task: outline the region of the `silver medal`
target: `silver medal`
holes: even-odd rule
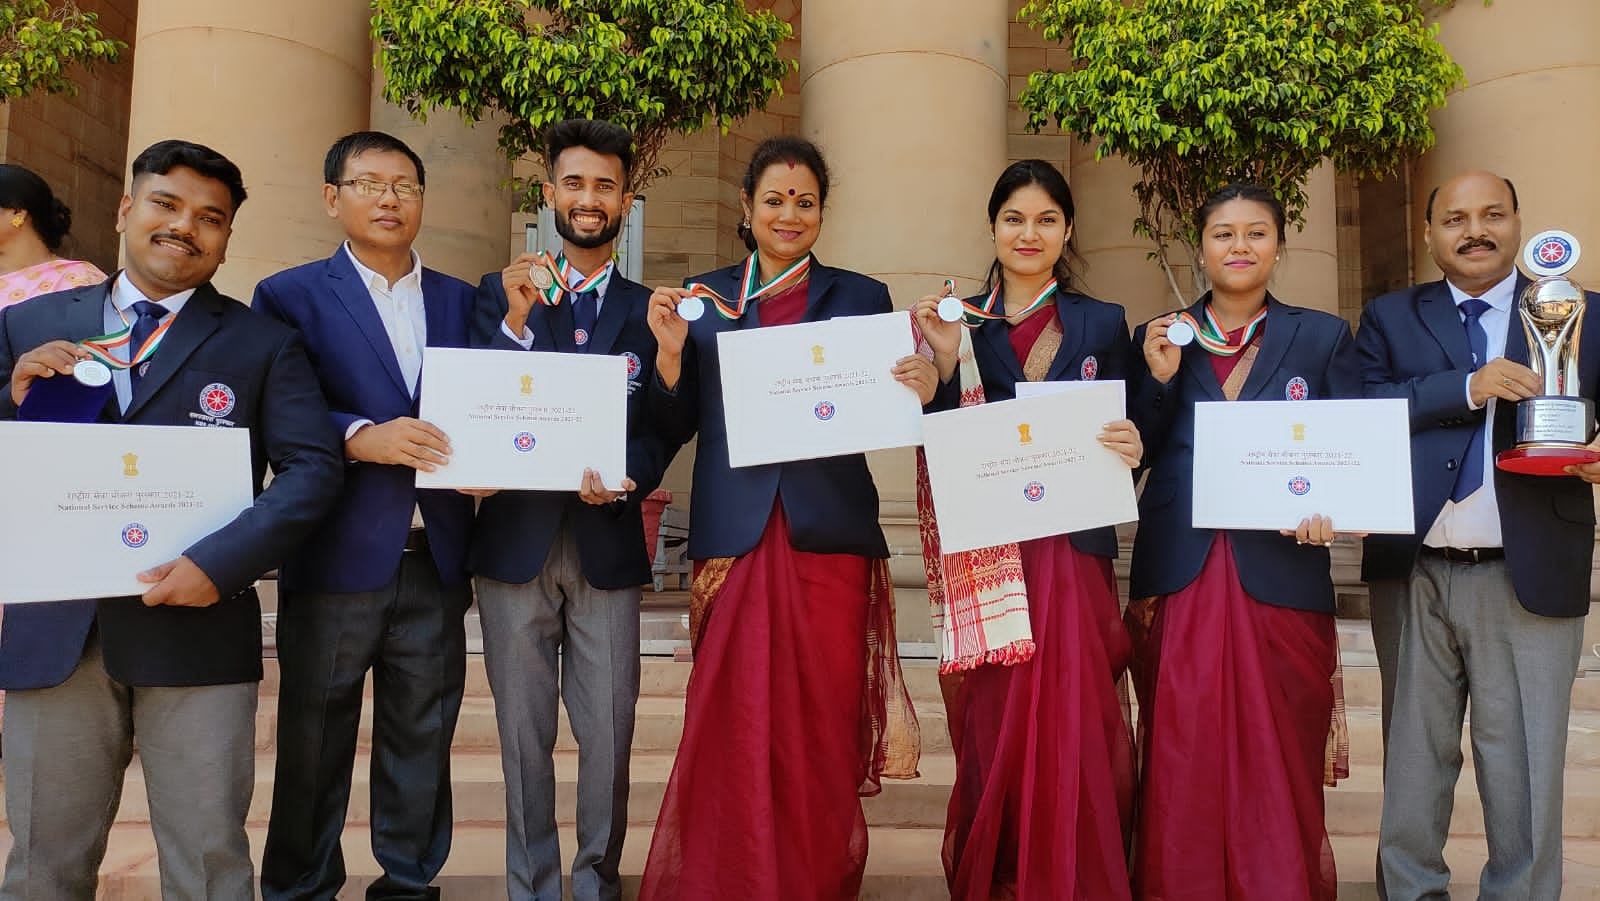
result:
[[[101,387],[111,382],[112,374],[110,368],[98,360],[89,359],[77,361],[73,369],[73,377],[80,383],[88,387]]]
[[[1166,338],[1174,345],[1181,347],[1187,346],[1195,340],[1196,333],[1193,327],[1188,322],[1179,320],[1168,327]]]
[[[961,300],[953,296],[947,296],[940,300],[937,309],[938,316],[942,321],[953,323],[961,321],[964,314],[964,308]]]
[[[696,321],[702,317],[705,311],[705,302],[698,297],[691,296],[681,299],[676,308],[677,313],[683,320],[691,322]]]

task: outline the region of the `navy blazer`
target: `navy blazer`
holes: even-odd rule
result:
[[[628,359],[626,473],[637,485],[626,501],[601,507],[582,502],[575,491],[502,491],[482,501],[472,539],[470,565],[472,573],[504,582],[521,584],[533,579],[542,571],[564,516],[576,531],[580,562],[585,579],[595,588],[611,590],[637,586],[651,579],[651,555],[645,547],[641,510],[641,500],[658,486],[679,445],[664,438],[649,422],[644,381],[655,366],[656,342],[646,320],[650,290],[613,273],[588,346],[588,353],[622,355]],[[509,307],[499,271],[485,275],[477,290],[472,346],[521,351],[522,346],[505,335],[501,325]],[[533,351],[577,353],[571,304],[566,299],[554,306],[535,304],[526,323],[534,337]]]
[[[1062,331],[1062,343],[1048,371],[1046,381],[1129,380],[1130,345],[1124,307],[1072,292],[1058,292],[1053,310]],[[1009,338],[1009,325],[1003,320],[986,320],[972,333],[974,353],[987,402],[1014,399],[1017,383],[1027,381]],[[1070,533],[1070,541],[1079,551],[1113,559],[1118,553],[1116,533],[1112,526]],[[954,408],[959,402],[959,394],[945,385],[928,407],[929,411]],[[979,307],[987,298],[986,294],[966,299],[969,304]],[[1004,313],[1004,298],[998,300],[996,312]]]
[[[1179,592],[1199,575],[1212,544],[1215,530],[1193,528],[1193,490],[1196,478],[1228,479],[1231,473],[1194,473],[1195,403],[1226,400],[1206,352],[1196,341],[1183,349],[1179,372],[1165,385],[1150,375],[1142,350],[1146,325],[1137,328],[1132,342],[1135,379],[1134,420],[1141,430],[1149,476],[1139,500],[1140,520],[1132,554],[1130,596],[1140,598]],[[1256,359],[1237,400],[1244,401],[1289,401],[1290,386],[1304,383],[1306,399],[1334,399],[1360,396],[1359,374],[1349,325],[1329,313],[1286,305],[1269,295],[1265,322]],[[1332,613],[1336,607],[1327,548],[1297,542],[1274,531],[1241,530],[1228,532],[1242,587],[1256,600],[1277,606]],[[1188,309],[1193,316],[1202,317],[1209,293]]]
[[[65,681],[79,661],[91,626],[98,623],[106,670],[116,681],[136,686],[186,686],[258,681],[261,677],[261,611],[253,583],[264,572],[280,565],[335,501],[341,484],[341,445],[327,415],[327,408],[298,336],[289,328],[266,322],[204,284],[178,312],[129,409],[119,416],[115,402],[108,403],[101,421],[170,426],[231,425],[249,430],[256,499],[251,509],[183,551],[217,586],[221,600],[209,607],[144,606],[138,597],[23,605],[8,608],[0,632],[0,689],[47,688]],[[53,339],[76,341],[104,333],[104,307],[115,277],[103,284],[39,297],[0,311],[0,418],[15,419],[17,410],[10,398],[9,379],[18,356]],[[195,418],[211,412],[202,404],[202,392],[214,382],[231,388],[236,404],[225,420]],[[263,476],[270,463],[275,477],[263,491]]]
[[[1445,282],[1435,281],[1378,297],[1365,307],[1356,343],[1366,397],[1408,399],[1410,406],[1413,496],[1416,525],[1413,535],[1372,535],[1365,540],[1362,575],[1365,580],[1408,577],[1424,539],[1454,487],[1460,463],[1472,434],[1483,424],[1487,409],[1470,410],[1465,387],[1472,365],[1463,323]],[[1590,573],[1595,521],[1591,486],[1574,476],[1528,476],[1496,469],[1493,476],[1507,562],[1518,600],[1529,612],[1546,616],[1572,617],[1587,614],[1590,604]],[[1579,385],[1585,398],[1600,397],[1600,295],[1590,292],[1582,329],[1586,339],[1580,343]],[[1515,442],[1515,404],[1499,401],[1491,435],[1492,453],[1508,450]],[[1530,351],[1514,307],[1505,345],[1506,358],[1527,365]],[[1518,298],[1529,281],[1519,274],[1514,293]]]
[[[473,515],[473,498],[452,490],[416,489],[413,467],[346,460],[344,488],[330,515],[282,568],[279,581],[286,590],[343,593],[374,591],[391,582],[398,570],[415,508],[420,507],[433,558],[443,585],[466,581],[465,556]],[[256,285],[252,309],[300,331],[331,412],[331,421],[342,439],[351,423],[365,419],[379,424],[418,413],[417,398],[404,382],[394,348],[367,288],[342,245],[331,257],[277,273]],[[421,277],[428,347],[466,347],[472,297],[470,284],[426,268]]]
[[[689,555],[693,559],[742,556],[758,544],[777,499],[781,498],[794,549],[816,553],[841,553],[885,559],[889,552],[879,524],[879,498],[863,453],[738,468],[730,467],[717,334],[760,327],[761,304],[757,302],[738,320],[725,320],[712,309],[689,326],[680,383],[669,392],[655,376],[650,379],[652,410],[663,430],[681,441],[699,433],[693,479]],[[815,322],[843,316],[889,313],[894,309],[886,285],[863,275],[822,265],[812,260],[806,307],[801,322]],[[724,297],[739,297],[742,263],[688,280],[706,284]]]

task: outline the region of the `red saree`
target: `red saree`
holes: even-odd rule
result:
[[[758,546],[728,567],[699,626],[682,739],[655,830],[639,896],[646,901],[835,901],[857,897],[865,866],[868,833],[858,794],[865,776],[860,737],[860,698],[865,687],[865,635],[871,560],[862,557],[805,553],[793,550],[780,504],[776,507]],[[709,566],[695,581],[713,574]]]
[[[891,588],[886,561],[795,550],[779,498],[756,547],[741,557],[698,561],[690,610],[694,664],[687,689],[684,731],[653,837],[639,896],[644,901],[840,901],[858,896],[865,868],[868,833],[859,797],[879,792],[879,777],[915,778],[921,739],[898,663]],[[806,308],[805,282],[760,303],[763,326],[797,322]]]
[[[943,858],[953,901],[1115,901],[1129,898],[1127,851],[1134,798],[1134,762],[1131,736],[1117,684],[1129,660],[1130,642],[1121,618],[1111,560],[1079,552],[1064,535],[1021,543],[1021,560],[1035,651],[1030,661],[1008,665],[985,665],[941,678],[958,766],[945,831]],[[1012,348],[1029,379],[1043,379],[1062,342],[1054,306],[1040,310],[1007,330]]]
[[[945,867],[954,901],[989,901],[992,897],[1025,901],[1111,901],[1130,897],[1125,847],[1134,800],[1133,744],[1115,684],[1128,662],[1130,643],[1121,619],[1111,561],[1076,551],[1066,535],[1026,542],[1020,546],[1037,649],[1032,661],[1012,666],[985,665],[944,679],[958,772],[948,812],[944,846]]]
[[[1156,600],[1147,639],[1137,642],[1133,671],[1139,699],[1143,766],[1135,872],[1135,896],[1143,901],[1334,901],[1337,888],[1334,861],[1324,821],[1323,770],[1333,696],[1331,683],[1337,640],[1334,616],[1256,602],[1241,587],[1227,533],[1218,533],[1198,578],[1183,590]]]

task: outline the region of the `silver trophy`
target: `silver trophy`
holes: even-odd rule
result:
[[[1554,230],[1538,233],[1526,246],[1523,257],[1526,268],[1536,279],[1520,295],[1516,308],[1529,348],[1530,367],[1542,382],[1541,395],[1519,401],[1516,412],[1516,446],[1496,456],[1498,467],[1514,472],[1543,475],[1565,475],[1565,466],[1600,461],[1600,453],[1586,448],[1595,431],[1594,403],[1580,393],[1578,366],[1582,325],[1586,306],[1585,291],[1565,274],[1575,266],[1581,253],[1577,240],[1565,231]]]

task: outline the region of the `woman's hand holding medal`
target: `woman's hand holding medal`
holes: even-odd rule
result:
[[[929,295],[918,300],[912,309],[917,326],[935,353],[934,362],[941,382],[949,381],[957,369],[961,334],[964,326],[959,315],[953,320],[946,316],[950,308],[946,301],[954,300],[958,306],[962,301],[954,296],[952,283],[947,282],[945,292],[939,295]]]
[[[689,322],[677,312],[679,304],[692,293],[686,288],[658,287],[651,295],[647,312],[647,322],[657,342],[656,370],[664,385],[670,389],[675,388],[681,373],[681,356],[687,340]]]
[[[1182,345],[1189,342],[1174,340],[1183,338],[1186,328],[1189,341],[1193,340],[1193,330],[1185,323],[1179,323],[1179,313],[1172,313],[1151,320],[1146,326],[1143,348],[1144,357],[1150,374],[1160,382],[1167,383],[1176,375],[1181,361]]]

